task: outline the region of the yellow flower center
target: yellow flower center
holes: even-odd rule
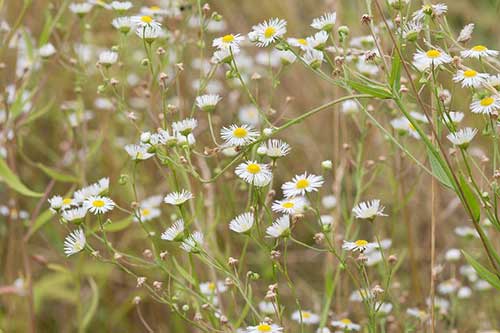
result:
[[[243,138],[247,136],[248,132],[245,128],[239,127],[235,129],[234,128],[233,135],[237,138]]]
[[[482,45],[477,45],[471,48],[472,51],[480,52],[483,52],[488,50],[487,47],[486,47]]]
[[[105,204],[106,203],[102,200],[98,199],[99,200],[94,200],[92,203],[92,204],[94,207],[98,207],[99,208],[104,206]]]
[[[494,103],[494,98],[492,97],[487,97],[483,98],[480,102],[480,105],[483,106],[489,106]]]
[[[64,205],[68,205],[72,203],[72,199],[70,198],[65,198],[64,200],[63,198],[63,203]]]
[[[142,216],[147,216],[151,214],[151,213],[150,209],[145,208],[145,209],[142,210],[141,213]]]
[[[141,21],[147,24],[149,24],[153,22],[153,18],[150,16],[142,16],[141,19]]]
[[[352,322],[352,321],[346,318],[339,321],[342,322],[344,324],[351,324]]]
[[[295,204],[292,202],[286,202],[282,204],[283,207],[289,209],[289,208],[293,208]]]
[[[269,38],[273,37],[276,32],[276,29],[275,28],[270,26],[271,27],[267,27],[264,32],[264,36],[265,38]]]
[[[271,332],[272,329],[270,325],[266,324],[261,324],[257,326],[257,330],[260,332]]]
[[[225,43],[229,43],[234,41],[235,38],[234,37],[232,34],[227,34],[229,35],[226,35],[222,37],[222,41]]]
[[[426,52],[427,57],[434,59],[439,57],[440,55],[441,57],[441,52],[437,50],[433,49]]]
[[[305,179],[301,179],[297,181],[296,186],[299,189],[304,189],[309,186],[310,183],[309,180]]]
[[[212,282],[208,284],[208,289],[211,291],[215,291],[216,287],[215,283]]]
[[[477,72],[473,70],[467,70],[465,71],[464,72],[464,77],[471,78],[471,77],[475,77],[477,74]]]
[[[297,42],[302,45],[307,45],[307,40],[302,38],[301,39],[297,39]]]
[[[365,240],[359,240],[355,241],[356,246],[365,246],[369,243]]]
[[[159,11],[160,9],[160,7],[158,6],[152,6],[151,5],[150,10],[155,11]]]
[[[256,174],[260,172],[261,168],[258,164],[252,163],[247,166],[247,171],[252,174]]]
[[[302,313],[302,317],[305,319],[307,319],[311,317],[311,313],[307,312],[308,311],[303,311]]]

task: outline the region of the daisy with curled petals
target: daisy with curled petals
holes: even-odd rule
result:
[[[442,50],[435,49],[431,49],[427,51],[418,51],[414,54],[413,59],[413,63],[418,70],[423,71],[427,69],[432,66],[436,67],[442,64],[450,63],[452,60],[452,58]]]
[[[237,233],[247,233],[252,227],[254,223],[254,214],[250,212],[248,212],[239,215],[229,222],[229,229]]]
[[[56,212],[63,208],[64,203],[64,199],[60,196],[58,195],[56,195],[49,199],[48,200],[49,204],[52,212]],[[70,201],[72,200],[70,199],[69,199]]]
[[[307,43],[311,48],[319,50],[323,50],[327,41],[329,37],[328,33],[327,32],[322,30],[322,31],[317,32],[314,36],[308,37],[306,38],[307,42]]]
[[[278,333],[283,332],[283,328],[275,324],[270,324],[263,322],[256,326],[251,326],[247,327],[245,333]]]
[[[463,119],[465,115],[461,112],[452,111],[448,113],[448,115],[451,121],[454,125],[458,125]]]
[[[145,16],[135,16],[131,17],[131,19],[134,25],[139,28],[143,28],[147,26],[158,28],[161,28],[161,23],[160,23],[153,18],[154,17],[147,15],[143,15]]]
[[[460,52],[461,56],[465,58],[475,58],[477,59],[486,57],[491,56],[489,57],[494,57],[498,56],[500,52],[496,50],[491,50],[486,47],[487,46],[481,45],[476,45],[469,49],[470,50],[465,50]]]
[[[266,155],[271,158],[274,159],[282,157],[288,155],[291,150],[291,149],[290,145],[285,142],[281,140],[275,139],[271,139],[261,145],[261,147],[265,147]]]
[[[336,22],[336,12],[330,12],[332,13],[327,13],[323,15],[320,17],[313,19],[313,20],[310,26],[315,29],[320,30],[324,30],[328,32],[330,32],[333,28]]]
[[[112,210],[115,206],[115,204],[113,200],[107,197],[99,196],[91,196],[86,199],[83,203],[83,207],[87,209],[90,212],[95,215],[103,214],[108,212]]]
[[[174,192],[170,193],[164,198],[164,202],[171,205],[180,205],[193,198],[194,198],[193,194],[190,192],[183,189],[182,191],[178,192]]]
[[[425,18],[426,15],[430,15],[432,17],[438,17],[443,15],[447,13],[448,8],[446,4],[440,3],[439,4],[429,5],[423,5],[420,10],[417,11],[413,13],[413,19],[417,20],[421,20]]]
[[[195,100],[195,103],[198,108],[203,111],[208,112],[212,112],[214,111],[216,106],[221,99],[222,99],[219,95],[215,94],[207,94],[205,95],[197,96]]]
[[[118,17],[112,20],[112,26],[119,31],[124,34],[128,34],[131,29],[132,29],[133,25],[133,23],[130,17]]]
[[[477,133],[478,131],[477,129],[468,127],[459,130],[453,133],[451,133],[447,136],[448,140],[452,142],[455,145],[461,148],[466,149],[470,143]]]
[[[211,63],[217,64],[230,63],[234,55],[238,53],[240,51],[232,51],[232,52],[228,49],[220,49],[215,51],[211,59]]]
[[[136,35],[140,38],[144,40],[148,43],[150,44],[152,43],[161,36],[162,36],[163,32],[161,28],[156,26],[146,26],[142,27],[138,27],[136,30]]]
[[[84,233],[82,229],[77,229],[69,234],[65,239],[64,244],[64,252],[68,257],[81,251],[85,248],[86,242],[86,238]]]
[[[356,218],[361,219],[366,219],[372,221],[378,216],[388,216],[383,213],[384,207],[380,205],[380,200],[376,199],[378,200],[374,200],[362,202],[355,206],[352,210]]]
[[[202,233],[198,231],[196,231],[181,242],[180,248],[187,252],[192,253],[197,253],[199,252],[204,241],[204,237]]]
[[[66,222],[70,222],[82,220],[86,215],[88,210],[84,207],[76,207],[78,208],[69,209],[62,211],[61,216],[62,219]]]
[[[181,135],[186,136],[192,132],[197,126],[198,125],[198,121],[196,119],[192,118],[186,118],[186,119],[172,123],[172,129],[176,132],[180,133]]]
[[[124,147],[124,148],[128,154],[132,159],[133,160],[145,160],[150,158],[155,155],[153,154],[148,152],[149,147],[148,145],[138,144],[129,144]]]
[[[290,235],[290,216],[288,215],[284,215],[280,217],[270,226],[266,228],[266,235],[269,237],[275,238],[286,237]]]
[[[346,331],[359,331],[361,327],[360,325],[354,323],[349,319],[345,318],[337,321],[332,321],[331,324],[334,328],[335,327],[342,329]]]
[[[282,19],[274,18],[259,24],[253,27],[253,30],[249,34],[249,39],[255,43],[259,47],[266,47],[274,42],[283,36],[286,32],[286,28],[287,22]]]
[[[486,96],[479,100],[473,101],[470,106],[471,110],[471,112],[479,114],[490,114],[494,112],[495,111],[500,110],[500,97],[497,95],[494,95],[490,96]]]
[[[367,250],[368,249],[372,249],[377,247],[377,243],[371,243],[365,240],[360,239],[353,242],[347,241],[344,240],[343,243],[342,248],[349,251],[356,252],[356,251],[363,252]]]
[[[489,75],[485,73],[478,73],[477,71],[470,69],[466,70],[458,70],[456,74],[454,75],[453,80],[461,83],[462,87],[469,87],[478,88],[484,84],[488,81]]]
[[[296,310],[298,311],[293,312],[291,318],[293,320],[297,322],[306,324],[311,325],[313,325],[319,323],[319,319],[320,319],[318,315],[309,311],[304,310],[300,311]]]
[[[161,239],[169,241],[181,241],[184,237],[184,233],[185,227],[184,222],[182,219],[178,219],[173,225],[168,228],[167,228],[165,232],[161,234]]]
[[[308,65],[313,69],[316,69],[320,67],[324,60],[324,56],[323,52],[313,49],[311,49],[306,51],[302,58],[304,62]]]
[[[259,163],[255,161],[249,161],[242,163],[236,167],[235,172],[237,176],[246,181],[246,182],[255,186],[262,187],[268,185],[272,178],[272,173],[270,169],[269,165]]]
[[[117,62],[118,58],[118,53],[114,51],[107,50],[102,52],[99,55],[99,63],[106,67],[109,67]]]
[[[306,199],[302,197],[294,197],[281,200],[276,200],[272,205],[272,211],[291,215],[303,212],[305,207],[307,203]]]
[[[290,198],[290,197],[303,196],[307,193],[311,192],[316,191],[323,185],[324,181],[323,177],[312,174],[308,175],[306,171],[303,175],[296,175],[291,181],[287,182],[282,185],[282,189],[285,197]]]
[[[223,127],[221,130],[221,137],[225,142],[226,146],[243,146],[248,144],[254,141],[260,135],[255,131],[252,126],[245,124],[240,126],[234,124],[227,127]]]
[[[233,35],[235,34],[228,34],[221,37],[217,38],[213,40],[212,46],[217,48],[220,49],[231,49],[232,51],[237,50],[239,50],[240,46],[240,44],[245,38],[239,34]]]

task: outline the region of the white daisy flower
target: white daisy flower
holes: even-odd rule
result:
[[[282,37],[286,32],[286,28],[287,22],[282,19],[274,18],[254,26],[252,32],[249,33],[249,39],[255,43],[259,47],[266,47],[274,42],[278,39]]]
[[[124,12],[132,8],[133,6],[131,2],[129,1],[112,1],[110,5],[111,9],[112,9],[119,12]]]
[[[256,140],[259,135],[250,125],[245,124],[240,126],[234,124],[227,127],[223,127],[221,130],[221,137],[225,142],[226,146],[243,146],[248,144]]]
[[[416,20],[423,20],[427,14],[433,17],[438,17],[443,15],[446,14],[447,10],[448,9],[446,4],[440,3],[439,4],[429,5],[423,5],[421,9],[413,13],[413,18]]]
[[[162,27],[154,26],[146,26],[142,27],[138,27],[136,30],[136,34],[139,38],[144,39],[147,43],[151,43],[155,41],[157,39],[162,36],[163,32],[164,31],[160,28]]]
[[[181,135],[186,136],[192,132],[197,126],[198,125],[198,121],[196,119],[192,118],[186,118],[186,119],[172,123],[172,129],[176,132],[180,133]]]
[[[289,198],[282,200],[276,200],[272,205],[272,211],[280,213],[287,214],[291,215],[303,212],[306,205],[307,205],[307,201],[302,197],[292,197],[294,198]]]
[[[262,187],[268,185],[272,178],[272,173],[270,169],[269,165],[259,163],[255,161],[249,161],[242,163],[236,167],[235,172],[237,176],[246,181],[246,182],[255,186]]]
[[[464,43],[468,41],[472,38],[472,34],[474,29],[474,23],[470,23],[463,27],[463,29],[461,30],[457,39],[458,42]]]
[[[488,49],[486,46],[482,45],[476,45],[474,46],[468,50],[462,51],[460,53],[462,57],[467,58],[474,58],[478,59],[482,57],[495,57],[499,55],[499,51],[493,50]]]
[[[331,215],[321,215],[320,218],[320,222],[323,228],[323,230],[327,231],[330,230],[334,222],[334,217]]]
[[[493,288],[491,284],[484,280],[480,279],[474,283],[474,289],[475,289],[479,291],[489,290],[492,288]]]
[[[93,4],[86,2],[82,2],[84,3],[71,3],[68,8],[69,8],[70,11],[79,16],[82,17],[86,14],[90,12],[93,7]]]
[[[292,51],[286,50],[278,50],[277,54],[279,57],[282,65],[288,65],[293,63],[296,61],[297,57]]]
[[[214,52],[214,53],[211,59],[211,62],[217,64],[230,63],[232,59],[233,55],[239,53],[239,49],[237,50],[233,50],[232,55],[230,50],[228,49],[219,49]]]
[[[300,311],[296,310],[298,311],[293,312],[291,316],[291,319],[297,322],[301,323],[301,322],[305,324],[312,325],[319,323],[320,319],[318,315],[310,311],[304,310]]]
[[[389,314],[392,310],[393,309],[393,305],[391,303],[387,303],[383,302],[384,303],[376,302],[375,305],[375,307],[378,311],[378,313],[385,314],[385,315]]]
[[[359,110],[359,105],[356,101],[352,100],[347,100],[341,103],[341,111],[346,114],[353,114],[358,112]]]
[[[470,287],[464,286],[462,287],[460,287],[457,292],[457,297],[460,299],[466,299],[471,297],[472,295],[472,290]]]
[[[71,222],[83,219],[86,216],[87,212],[87,208],[85,207],[76,207],[78,208],[69,209],[62,211],[61,216],[62,219],[67,222]]]
[[[161,214],[161,210],[155,207],[147,206],[142,206],[138,209],[137,213],[139,216],[141,222],[145,222],[150,221],[160,216]],[[137,222],[138,221],[140,220],[136,218]]]
[[[213,40],[212,46],[217,48],[220,49],[231,49],[232,51],[237,50],[239,50],[240,46],[240,43],[244,41],[245,38],[239,34],[228,34],[221,37],[217,38]]]
[[[267,227],[266,232],[267,236],[274,238],[287,237],[290,233],[290,216],[288,215],[284,215],[280,217],[271,225],[272,226]]]
[[[361,327],[359,324],[357,324],[353,323],[350,319],[345,318],[343,319],[331,322],[331,324],[334,328],[335,327],[348,331],[359,331]]]
[[[124,34],[126,34],[132,29],[133,25],[133,23],[130,17],[126,16],[124,17],[118,17],[112,20],[112,26],[119,31]]]
[[[215,282],[208,281],[210,282],[204,282],[199,285],[201,293],[206,296],[212,296],[214,295],[223,293],[228,290],[228,288],[223,281],[218,281],[214,283]]]
[[[63,207],[63,199],[61,196],[57,195],[56,195],[49,199],[48,200],[50,207],[50,208],[53,212],[57,211]]]
[[[452,122],[452,123],[456,125],[460,123],[463,119],[465,115],[461,112],[452,112],[454,111],[450,112],[449,111],[448,115]]]
[[[469,69],[467,70],[458,70],[456,74],[454,75],[453,80],[461,83],[462,87],[466,87],[471,88],[469,87],[478,88],[484,84],[488,81],[489,75],[485,73],[479,73],[474,70]]]
[[[352,210],[356,218],[360,219],[364,219],[373,220],[377,216],[388,216],[383,213],[384,207],[380,205],[380,200],[376,199],[378,200],[373,200],[359,203],[359,204],[355,206]]]
[[[332,12],[324,14],[320,17],[313,19],[313,20],[310,26],[318,30],[324,30],[328,32],[330,32],[333,28],[336,22],[336,12]]]
[[[451,133],[447,136],[448,140],[452,142],[455,145],[460,147],[461,148],[467,148],[469,144],[475,136],[477,134],[478,130],[474,128],[470,128],[469,127],[458,130],[457,132]]]
[[[90,212],[96,215],[103,214],[108,212],[112,210],[115,206],[115,205],[114,201],[107,197],[99,196],[91,196],[86,199],[83,203],[83,207],[84,207]]]
[[[324,60],[324,56],[323,52],[313,49],[311,49],[306,51],[302,58],[304,62],[312,68],[315,69],[319,68]]]
[[[307,42],[307,43],[311,48],[319,50],[323,50],[327,41],[329,37],[329,35],[325,30],[324,32],[323,30],[316,33],[312,36],[306,38]]]
[[[261,301],[258,305],[259,310],[263,313],[269,315],[275,314],[276,310],[275,309],[274,303],[272,302]]]
[[[457,291],[460,285],[459,281],[455,279],[451,279],[442,282],[438,284],[437,289],[438,292],[443,295],[446,295],[454,293]]]
[[[500,72],[499,74],[493,75],[489,75],[488,81],[488,85],[489,84],[494,87],[498,90],[500,90]]]
[[[271,158],[274,159],[288,155],[291,150],[291,149],[290,145],[285,142],[281,140],[275,139],[271,139],[261,145],[261,147],[265,148],[266,155]]]
[[[147,15],[143,15],[145,16],[132,16],[131,19],[134,25],[138,27],[139,28],[143,28],[147,26],[159,28],[161,28],[161,23],[160,23],[153,18],[154,17]]]
[[[435,49],[431,49],[427,51],[418,51],[414,54],[413,59],[413,63],[418,70],[423,71],[427,69],[432,66],[437,67],[442,64],[446,64],[451,62],[452,58],[442,50]]]
[[[310,46],[308,41],[307,38],[295,38],[291,37],[287,39],[288,44],[289,44],[294,47],[297,47],[304,51],[311,49],[311,46]]]
[[[303,175],[296,175],[291,181],[287,182],[282,185],[282,189],[285,197],[303,196],[307,193],[317,191],[323,185],[324,181],[323,177],[312,174],[308,175],[306,171]]]
[[[481,114],[490,114],[495,111],[500,110],[500,97],[497,95],[493,95],[491,96],[487,96],[479,100],[473,101],[470,106],[471,110],[471,112]]]
[[[251,105],[247,105],[249,106],[244,106],[240,109],[238,113],[238,117],[241,122],[255,127],[259,125],[260,123],[260,115],[258,110],[255,106]]]
[[[450,262],[454,262],[459,260],[461,257],[461,252],[459,249],[453,248],[448,250],[447,250],[445,254],[445,260]]]
[[[406,312],[407,314],[420,320],[423,321],[427,320],[427,319],[429,316],[426,312],[417,308],[408,308]]]
[[[331,333],[331,331],[328,327],[324,327],[322,328],[318,328],[316,331],[316,333]]]
[[[154,156],[154,154],[148,152],[149,146],[150,145],[138,144],[129,144],[124,147],[124,148],[130,157],[134,160],[145,160],[150,158]]]
[[[245,333],[278,333],[283,332],[283,328],[275,324],[268,324],[263,322],[256,326],[248,326],[246,329]]]
[[[335,208],[337,204],[337,200],[335,195],[327,195],[322,197],[321,202],[324,208],[327,209],[331,209]]]
[[[418,37],[423,28],[423,24],[421,21],[413,19],[413,20],[409,21],[403,28],[403,32],[402,34],[403,38],[409,41],[413,41],[417,40]]]
[[[198,231],[196,231],[183,240],[180,246],[180,248],[187,252],[194,253],[196,253],[200,251],[201,246],[202,246],[204,241],[204,237],[202,233]]]
[[[179,133],[176,133],[176,143],[180,146],[186,145],[193,146],[196,142],[194,135],[191,133],[186,136]]]
[[[167,228],[165,232],[161,234],[161,239],[169,241],[180,241],[184,238],[184,234],[185,226],[183,219],[179,219],[168,228]]]
[[[373,299],[375,296],[375,295],[370,289],[364,288],[362,289],[358,289],[353,291],[349,297],[349,301],[356,302],[362,302],[365,300],[369,299]]]
[[[64,252],[68,257],[81,251],[85,248],[86,242],[86,238],[83,230],[81,229],[76,229],[68,235],[66,237],[64,243]]]
[[[405,117],[399,117],[401,118],[396,118],[390,121],[391,126],[401,135],[409,134],[411,136],[416,139],[420,139],[420,135],[419,134],[409,120]]]
[[[118,53],[113,51],[107,50],[105,51],[100,53],[99,56],[99,63],[106,67],[109,67],[117,62],[118,58]]]
[[[254,214],[250,212],[248,212],[239,215],[229,222],[229,229],[237,233],[247,233],[252,227],[254,223]]]
[[[170,193],[164,198],[164,202],[171,205],[181,205],[194,197],[192,193],[183,189],[182,191],[178,192],[174,192]]]
[[[429,122],[426,116],[423,114],[419,112],[413,111],[410,112],[411,117],[418,121],[419,122],[428,124]]]
[[[478,232],[473,228],[468,226],[459,226],[454,229],[455,234],[461,237],[471,237],[478,238],[480,237]]]
[[[214,111],[216,106],[221,99],[222,99],[219,95],[215,94],[207,94],[205,95],[197,96],[195,100],[195,103],[198,108],[203,111],[210,112]]]
[[[52,43],[47,43],[40,47],[38,51],[39,55],[43,58],[47,58],[50,57],[56,53],[56,50]]]
[[[349,251],[356,252],[356,251],[363,252],[370,248],[374,248],[378,245],[375,243],[371,243],[365,240],[360,239],[353,242],[347,241],[344,240],[343,243],[342,248]]]

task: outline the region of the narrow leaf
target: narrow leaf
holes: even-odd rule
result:
[[[461,174],[459,178],[460,186],[464,195],[464,200],[466,201],[472,212],[473,217],[477,223],[478,220],[479,222],[480,214],[480,205],[469,184],[463,176]]]
[[[443,185],[450,189],[454,189],[451,181],[447,174],[439,162],[434,154],[428,149],[427,150],[428,156],[432,172],[435,178]]]
[[[21,194],[25,196],[34,197],[40,197],[44,194],[35,192],[26,187],[12,171],[8,166],[5,160],[0,158],[0,176],[1,180],[7,184],[10,188]]]
[[[491,285],[498,290],[500,290],[500,278],[496,275],[488,270],[487,268],[482,265],[471,256],[464,251],[462,251],[468,263],[471,265],[481,278],[488,282]]]
[[[374,97],[382,99],[388,99],[392,98],[392,94],[389,90],[382,86],[372,84],[356,82],[349,79],[348,83],[353,89],[361,93],[368,94]]]

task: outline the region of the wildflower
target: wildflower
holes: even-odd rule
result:
[[[461,253],[459,249],[452,248],[452,249],[447,250],[445,254],[445,259],[450,262],[454,262],[459,260],[461,256]]]
[[[160,216],[161,214],[161,210],[155,207],[144,206],[139,208],[137,213],[140,221],[142,222],[146,222],[154,219]]]
[[[175,122],[171,125],[174,131],[179,133],[184,136],[186,136],[189,134],[197,127],[198,123],[196,119],[192,118],[187,118],[183,120]]]
[[[466,299],[471,297],[472,295],[472,289],[466,286],[462,286],[464,287],[460,287],[457,292],[457,297],[460,299]]]
[[[227,34],[227,35],[217,38],[213,40],[212,46],[218,48],[218,49],[222,49],[239,50],[240,46],[240,44],[245,38],[239,34],[233,35],[235,34]]]
[[[383,213],[384,207],[380,205],[380,200],[372,200],[370,201],[362,202],[355,206],[352,210],[356,218],[361,219],[367,219],[373,221],[376,216],[388,216]]]
[[[410,20],[403,28],[403,35],[402,33],[403,38],[409,41],[416,41],[419,35],[423,28],[423,25],[421,21],[417,20]]]
[[[69,8],[69,10],[80,17],[82,17],[86,14],[90,12],[93,7],[92,3],[84,2],[82,3],[71,3],[68,8]]]
[[[423,114],[419,112],[413,111],[410,112],[411,117],[418,121],[418,122],[425,123],[429,123],[429,122],[426,116]]]
[[[228,49],[220,49],[215,51],[211,59],[211,62],[217,64],[230,63],[233,57],[233,55],[239,52],[239,49],[232,52]]]
[[[363,289],[359,289],[352,292],[349,298],[350,301],[357,302],[362,302],[365,300],[369,299],[373,299],[375,296],[375,295],[370,289],[364,288]]]
[[[173,225],[168,228],[167,228],[165,232],[161,234],[161,239],[169,241],[181,241],[184,237],[184,228],[185,230],[184,221],[180,219],[173,223]]]
[[[291,319],[300,323],[309,324],[313,325],[319,323],[319,319],[320,319],[318,315],[309,311],[304,310],[300,311],[296,310],[298,311],[293,312],[291,318]]]
[[[290,181],[282,185],[282,189],[284,194],[287,198],[298,196],[303,196],[307,193],[317,191],[323,185],[324,181],[323,177],[312,174],[308,175],[306,171],[303,175],[297,175]]]
[[[221,281],[218,281],[214,282],[204,282],[199,284],[200,291],[203,295],[208,296],[212,296],[216,294],[220,294],[225,292],[229,288]]]
[[[304,208],[307,204],[307,201],[302,197],[292,197],[294,198],[289,198],[282,200],[275,200],[272,206],[272,211],[277,212],[291,215],[303,212]]]
[[[145,160],[150,158],[155,155],[154,154],[148,152],[149,147],[148,145],[140,144],[129,144],[124,147],[129,156],[134,160]]]
[[[464,43],[470,40],[471,39],[475,24],[471,23],[469,24],[468,24],[461,30],[457,39],[458,42]]]
[[[307,50],[303,57],[303,61],[313,69],[315,69],[319,68],[324,60],[324,56],[323,52],[313,49],[309,50]]]
[[[400,135],[408,134],[414,138],[416,139],[420,139],[420,136],[411,122],[405,117],[402,117],[391,120],[390,124],[395,130],[397,130]]]
[[[110,5],[112,9],[118,12],[124,12],[128,10],[133,6],[131,2],[129,1],[122,1],[124,2],[118,1],[112,1]]]
[[[248,144],[254,141],[259,135],[251,126],[247,125],[243,125],[239,126],[234,124],[228,127],[223,127],[221,130],[221,137],[225,140],[225,144],[229,146],[243,146]]]
[[[200,251],[200,247],[202,246],[204,241],[204,237],[202,233],[198,231],[196,231],[183,240],[180,246],[184,251],[192,253],[197,253]]]
[[[418,70],[423,71],[432,66],[437,67],[442,64],[450,63],[452,60],[452,58],[442,50],[435,49],[431,49],[427,51],[418,51],[414,54],[413,59],[413,63]]]
[[[336,22],[336,12],[331,12],[323,15],[317,18],[313,19],[313,20],[310,26],[318,30],[323,30],[329,32],[332,30]]]
[[[86,199],[83,203],[83,207],[84,207],[90,212],[96,215],[103,214],[108,212],[112,210],[115,206],[115,205],[114,201],[107,197],[99,196],[91,196]]]
[[[286,32],[286,21],[278,18],[274,18],[259,24],[253,27],[253,30],[249,34],[249,39],[253,42],[259,47],[266,47],[274,42],[283,36]]]
[[[466,149],[470,143],[477,133],[477,129],[468,127],[458,130],[457,132],[451,133],[447,136],[448,140],[452,142],[455,145],[460,147],[461,148]]]
[[[281,50],[277,53],[280,59],[282,65],[287,65],[291,64],[295,62],[297,58],[295,54],[291,51],[287,50],[283,51],[284,50]]]
[[[99,55],[99,63],[108,68],[109,67],[117,62],[118,58],[118,54],[117,52],[106,50],[108,51],[101,52]]]
[[[458,125],[463,119],[465,115],[461,112],[452,112],[454,111],[450,112],[449,111],[448,116],[449,118],[453,124]]]
[[[468,226],[459,226],[454,229],[455,234],[461,237],[466,237],[470,238],[472,237],[479,238],[479,235],[477,231],[473,228]]]
[[[82,229],[76,229],[68,235],[66,237],[64,243],[64,252],[68,257],[81,251],[85,248],[86,242],[86,238],[84,233]]]
[[[266,229],[266,233],[269,237],[276,238],[285,237],[289,236],[290,232],[290,216],[288,215],[284,215],[280,217],[273,223],[273,224]]]
[[[393,305],[391,303],[387,303],[383,302],[383,303],[378,302],[375,304],[375,308],[378,309],[378,313],[387,314],[389,314],[392,310],[393,309]]]
[[[288,155],[291,150],[291,149],[290,145],[285,142],[281,140],[275,139],[271,139],[261,145],[261,147],[265,147],[265,154],[269,157],[273,159],[274,159]]]
[[[461,82],[462,87],[469,87],[477,88],[481,86],[487,82],[489,75],[485,73],[479,73],[474,70],[468,69],[470,70],[458,70],[456,74],[454,75],[453,80],[456,82]]]
[[[221,99],[220,95],[214,94],[205,94],[207,95],[203,95],[196,97],[195,102],[197,107],[201,110],[207,112],[212,112],[214,111],[216,106]]]
[[[408,308],[406,312],[407,314],[420,320],[423,321],[427,320],[429,316],[426,312],[417,308]]]
[[[283,328],[275,324],[268,324],[263,322],[256,326],[248,326],[245,333],[276,333],[283,332]]]
[[[307,38],[296,38],[290,37],[292,38],[288,38],[287,41],[291,46],[295,47],[299,47],[301,50],[306,51],[312,48],[311,47],[308,42]]]
[[[307,43],[311,48],[319,50],[323,50],[327,41],[329,36],[327,32],[322,30],[314,34],[314,36],[308,37],[306,38],[307,42]]]
[[[162,27],[154,26],[150,26],[149,25],[142,27],[138,27],[136,30],[136,34],[139,38],[144,39],[147,43],[151,44],[153,42],[161,36],[163,32],[161,28]]]
[[[402,8],[403,8],[403,6],[408,4],[409,2],[409,0],[389,0],[389,5],[391,5],[394,9],[398,10]]]
[[[51,211],[55,212],[62,208],[64,203],[62,196],[56,195],[49,199],[48,200]]]
[[[243,163],[242,163],[236,167],[235,172],[237,176],[246,181],[246,182],[255,186],[262,187],[268,185],[272,178],[272,172],[267,164],[263,164],[253,161],[248,161]]]
[[[331,226],[332,226],[334,221],[334,217],[330,215],[321,215],[320,218],[320,222],[322,227],[324,231],[328,231],[331,230]]]
[[[341,111],[346,114],[351,114],[355,113],[359,111],[359,106],[357,102],[353,100],[347,100],[341,103]]]
[[[331,324],[333,326],[342,329],[346,331],[359,331],[361,327],[360,325],[354,323],[349,319],[345,318],[337,321],[332,321]]]
[[[154,27],[158,29],[162,28],[161,27],[161,24],[152,17],[148,15],[143,15],[145,16],[135,16],[131,17],[133,24],[139,28],[143,28],[148,26],[150,27]]]
[[[133,23],[130,17],[127,16],[123,17],[118,17],[112,20],[112,26],[119,31],[124,34],[126,34],[132,29]]]
[[[48,58],[55,54],[56,52],[56,50],[52,43],[47,43],[40,47],[38,51],[39,55],[43,58]]]
[[[333,162],[330,160],[325,160],[321,162],[321,165],[324,170],[331,170],[333,167]]]
[[[181,205],[194,197],[192,193],[183,189],[182,191],[178,192],[174,192],[170,193],[164,198],[164,202],[171,205]]]
[[[78,208],[69,209],[62,211],[61,216],[62,219],[66,222],[71,222],[81,220],[86,216],[87,212],[88,211],[86,207],[76,207]]]
[[[94,196],[98,196],[104,194],[108,191],[109,185],[109,178],[102,178],[97,182],[78,190],[74,192],[73,197],[74,195],[74,200],[68,199],[64,199],[67,204],[72,204],[72,200],[76,204],[81,203],[88,198]]]
[[[344,239],[343,243],[342,248],[349,251],[356,252],[356,251],[363,252],[368,249],[376,247],[376,243],[371,243],[365,240],[360,239],[353,242],[345,241]]]
[[[495,111],[500,110],[500,97],[497,95],[490,95],[492,96],[488,96],[481,98],[483,99],[473,101],[470,106],[471,110],[471,112],[481,114],[490,114],[494,112]]]
[[[260,311],[265,314],[270,315],[274,314],[276,312],[275,308],[274,303],[271,302],[261,301],[258,305]]]
[[[449,279],[451,280],[444,281],[439,284],[438,283],[437,290],[440,294],[445,295],[453,293],[457,290],[459,286],[459,282],[458,281],[454,279]]]
[[[322,197],[321,202],[324,208],[327,209],[333,209],[337,204],[337,200],[335,196],[333,195],[327,195]]]
[[[432,17],[438,17],[443,15],[446,14],[447,10],[448,9],[446,4],[440,3],[439,4],[429,5],[423,5],[421,9],[413,13],[413,18],[416,20],[420,20],[424,19],[426,15],[430,15]]]
[[[229,222],[229,229],[237,233],[247,233],[252,227],[254,223],[254,214],[250,212],[248,212],[239,215]]]
[[[474,46],[468,50],[462,51],[460,53],[462,57],[467,58],[474,58],[479,59],[483,57],[494,57],[498,56],[500,52],[495,50],[491,50],[486,47],[487,46],[481,45],[476,45]]]

